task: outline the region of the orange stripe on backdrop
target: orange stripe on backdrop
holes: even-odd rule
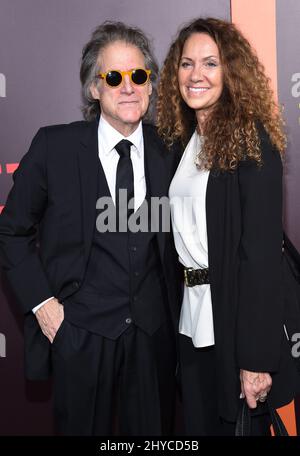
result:
[[[290,436],[297,436],[297,430],[295,416],[295,405],[293,400],[292,402],[285,406],[278,409],[277,410],[285,425]],[[272,431],[272,435],[273,433],[273,429],[271,429]]]
[[[231,12],[232,22],[237,25],[257,52],[260,61],[264,64],[267,74],[270,78],[275,97],[277,100],[277,64],[276,41],[276,0],[231,0]]]
[[[14,171],[18,168],[19,164],[20,163],[7,163],[6,166],[6,170],[7,174],[11,174],[15,172]]]
[[[231,0],[231,12],[232,22],[236,24],[249,41],[256,50],[260,61],[265,65],[266,73],[270,78],[276,101],[278,96],[277,87],[277,61],[276,38],[276,0]],[[278,411],[284,422],[287,428],[289,435],[297,435],[296,427],[294,401],[286,406],[279,409]]]

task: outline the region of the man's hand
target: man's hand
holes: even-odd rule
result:
[[[258,400],[262,402],[266,400],[267,395],[271,388],[272,384],[272,379],[269,373],[263,373],[253,372],[241,369],[240,374],[241,388],[242,396],[246,398],[249,408],[256,408]]]
[[[62,323],[64,319],[64,309],[63,305],[59,303],[59,302],[55,297],[38,309],[35,315],[37,319],[43,333],[49,340],[52,343],[57,331]]]

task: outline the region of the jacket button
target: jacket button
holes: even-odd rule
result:
[[[132,319],[130,318],[126,318],[126,321],[125,319],[126,324],[131,324],[132,323]]]

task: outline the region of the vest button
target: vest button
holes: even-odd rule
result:
[[[137,247],[135,246],[131,246],[131,250],[135,252],[137,249]]]
[[[126,321],[125,319],[126,324],[131,324],[132,323],[132,319],[130,318],[126,318]]]
[[[80,283],[77,281],[73,282],[74,289],[75,288],[79,288],[80,287]]]
[[[137,277],[141,274],[137,271],[134,272],[135,277]]]

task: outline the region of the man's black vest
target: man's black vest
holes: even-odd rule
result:
[[[167,296],[164,283],[158,248],[156,233],[146,232],[108,232],[100,233],[96,228],[96,223],[90,255],[83,283],[79,291],[64,302],[65,308],[65,318],[78,326],[114,340],[133,323],[150,335],[154,333],[166,319]],[[111,196],[102,166],[99,160],[98,184],[98,198]],[[151,190],[145,165],[147,189],[146,202],[150,204]],[[151,226],[150,211],[148,211],[148,226]],[[96,200],[95,202],[96,220],[100,212],[96,208]],[[138,211],[142,210],[141,206]]]

